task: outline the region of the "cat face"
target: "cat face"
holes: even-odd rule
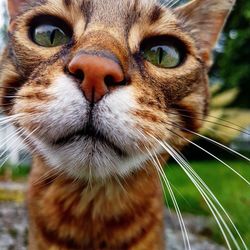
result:
[[[163,5],[156,1],[137,0],[73,0],[19,1],[9,0],[9,9],[11,20],[9,30],[9,43],[2,59],[1,80],[2,85],[1,94],[3,107],[9,115],[15,115],[15,126],[22,129],[22,135],[31,148],[53,168],[61,170],[75,178],[103,178],[113,175],[125,176],[143,165],[149,158],[149,151],[160,154],[164,151],[156,140],[165,141],[173,146],[180,147],[186,143],[180,136],[189,136],[186,129],[196,131],[200,127],[207,110],[208,97],[207,82],[207,73],[210,62],[210,53],[225,20],[233,4],[231,0],[209,1],[197,0],[175,9],[170,8],[171,1]]]

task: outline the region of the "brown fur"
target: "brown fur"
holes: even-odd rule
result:
[[[30,249],[34,250],[39,249],[86,249],[90,250],[101,249],[111,249],[115,250],[130,249],[162,249],[164,244],[163,233],[163,208],[161,187],[159,184],[156,171],[150,167],[137,173],[126,181],[113,179],[109,180],[108,183],[94,183],[74,182],[69,178],[61,178],[60,174],[56,174],[50,171],[49,176],[46,174],[49,170],[41,159],[37,158],[34,162],[36,165],[31,174],[28,201],[32,230],[30,230]]]
[[[148,154],[147,150],[155,150],[160,146],[148,136],[149,134],[180,149],[187,143],[180,137],[192,138],[186,129],[197,131],[202,125],[202,121],[206,114],[209,100],[207,72],[211,63],[210,54],[225,20],[233,5],[232,0],[197,0],[173,10],[160,5],[157,1],[133,0],[129,1],[117,0],[62,0],[20,1],[8,0],[11,19],[9,30],[9,43],[2,57],[0,75],[1,88],[0,93],[2,106],[7,115],[20,114],[13,124],[29,133],[35,133],[33,138],[24,139],[34,152],[34,161],[29,183],[28,202],[30,221],[30,250],[102,250],[126,250],[160,250],[164,249],[163,208],[163,199],[157,172],[147,159],[140,168],[132,168],[125,174],[111,172],[104,178],[97,177],[98,171],[109,171],[114,164],[117,172],[121,166],[117,163],[105,163],[105,151],[108,146],[110,151],[114,150],[119,160],[137,154]],[[84,110],[79,109],[74,100],[78,95],[71,97],[69,92],[65,94],[61,88],[78,85],[67,69],[71,59],[83,52],[92,55],[114,57],[123,70],[128,85],[111,89],[105,100],[109,99],[119,91],[130,91],[130,99],[119,106],[128,105],[129,100],[133,101],[129,110],[116,114],[109,105],[96,109],[94,116],[105,114],[109,117],[99,129],[106,129],[102,138],[103,145],[94,140],[89,156],[89,162],[76,169],[74,161],[56,166],[49,162],[48,154],[55,147],[54,143],[59,140],[61,144],[55,154],[57,156],[63,148],[67,131],[75,127],[75,123]],[[165,36],[174,41],[178,40],[185,48],[185,59],[179,67],[172,69],[159,68],[144,60],[140,54],[140,47],[143,40],[153,36]],[[64,21],[66,25],[73,29],[73,38],[67,45],[51,48],[37,46],[29,37],[30,22],[37,15],[53,15]],[[67,77],[71,84],[59,88],[55,80],[59,76]],[[69,158],[80,148],[70,145],[65,151]],[[101,158],[101,165],[90,165],[96,155]],[[37,141],[44,143],[49,150],[45,152],[36,145]],[[162,165],[169,156],[161,152],[157,155],[162,157]],[[64,96],[69,104],[64,106]],[[81,158],[85,150],[76,157]],[[116,136],[123,139],[117,142]],[[141,132],[135,136],[136,131]]]

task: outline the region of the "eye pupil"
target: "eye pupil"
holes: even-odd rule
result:
[[[164,52],[162,47],[159,47],[158,49],[159,53],[158,51],[159,55],[159,64],[161,64],[163,59],[163,54]]]
[[[55,36],[57,30],[55,29],[54,29],[51,34],[50,37],[50,41],[52,46],[54,44]]]

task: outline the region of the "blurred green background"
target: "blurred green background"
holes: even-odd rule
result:
[[[201,133],[249,157],[250,155],[250,0],[238,0],[233,12],[218,43],[214,52],[214,64],[210,73],[210,81],[212,97],[211,104],[211,111],[205,123]],[[213,158],[192,145],[185,149],[183,153],[188,160],[193,168],[208,185],[225,208],[229,213],[246,242],[250,247],[250,189],[248,184],[247,184],[229,169]],[[164,170],[174,190],[180,209],[183,213],[189,213],[200,215],[211,216],[211,213],[199,193],[180,167],[171,160]],[[241,174],[248,180],[250,180],[250,164],[248,160],[243,160],[238,156],[227,151],[211,143],[203,138],[196,138],[196,143],[221,159]],[[0,169],[0,181],[6,181],[25,182],[29,171],[29,159],[25,158],[18,164],[14,166],[9,163],[6,155],[1,155],[0,160],[5,163]],[[1,9],[3,17],[0,22],[1,28],[0,32],[1,36],[0,48],[2,48],[7,39],[6,32],[7,22],[7,14],[3,7]],[[215,222],[211,227],[210,237],[221,243],[225,243]],[[7,196],[0,190],[0,200],[16,200],[15,196]],[[166,189],[168,204],[172,210],[174,207]]]

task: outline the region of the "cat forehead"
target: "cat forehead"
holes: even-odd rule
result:
[[[88,4],[88,6],[91,6],[95,8],[93,9],[99,9],[105,10],[109,12],[113,12],[117,10],[125,10],[130,8],[131,7],[138,7],[138,10],[141,10],[145,8],[163,3],[163,1],[159,0],[60,0],[57,2],[61,2],[60,1],[67,6],[73,5],[78,4],[76,5]],[[48,2],[52,3],[54,2],[55,3],[57,1],[49,0],[48,1]],[[168,0],[166,0],[167,3]]]
[[[63,11],[63,14],[68,14],[75,11],[79,12],[80,10],[90,21],[99,21],[112,23],[114,26],[117,22],[121,22],[125,19],[135,19],[135,17],[139,17],[145,15],[149,15],[155,22],[161,15],[167,9],[163,6],[168,6],[168,2],[173,2],[171,1],[165,0],[164,5],[162,0],[41,0],[37,1],[29,0],[26,6],[27,10],[33,10],[37,7],[42,7],[40,6],[51,8],[54,12],[59,11],[57,12]]]

